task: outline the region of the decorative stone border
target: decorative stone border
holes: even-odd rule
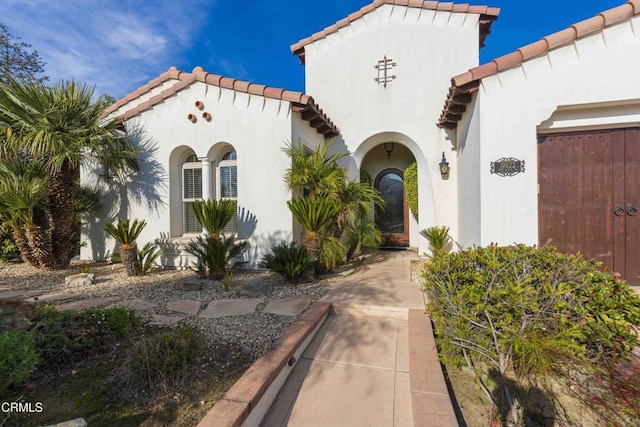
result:
[[[409,309],[408,329],[409,335],[409,365],[411,396],[414,426],[450,427],[459,425],[447,387],[439,360],[430,317],[421,309]]]
[[[267,352],[257,360],[214,406],[200,422],[197,427],[231,426],[236,427],[258,425],[268,410],[304,350],[311,341],[330,312],[331,304],[326,302],[317,302],[306,311],[304,315],[287,329]]]

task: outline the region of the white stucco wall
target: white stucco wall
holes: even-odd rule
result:
[[[238,229],[238,237],[247,239],[251,246],[246,256],[248,267],[255,267],[260,258],[274,245],[283,240],[290,241],[293,237],[293,223],[285,201],[291,197],[283,182],[283,173],[291,163],[282,150],[286,141],[302,139],[316,143],[319,135],[292,110],[289,102],[251,95],[196,82],[128,122],[128,126],[140,125],[148,131],[146,135],[155,145],[156,172],[163,168],[165,174],[164,179],[156,179],[156,190],[164,204],[154,210],[149,208],[145,200],[137,201],[132,197],[124,209],[117,208],[120,217],[143,218],[149,223],[138,240],[139,246],[160,237],[180,238],[182,226],[181,199],[181,167],[179,163],[171,164],[170,158],[179,159],[190,148],[200,158],[208,158],[211,163],[211,173],[215,177],[215,163],[224,147],[232,146],[237,153],[238,205],[242,214]],[[95,239],[82,252],[82,258],[96,258],[96,237],[100,235],[99,227],[95,224],[92,231],[91,226],[84,230]],[[194,114],[199,118],[194,124],[187,119],[188,114]],[[203,111],[213,115],[209,122],[202,118]],[[195,106],[197,100],[205,105],[201,112]],[[215,178],[212,181],[212,193],[216,194]],[[107,242],[107,250],[113,247],[113,242]]]
[[[354,165],[359,167],[367,152],[378,144],[392,141],[404,145],[411,150],[418,163],[419,181],[420,229],[440,224],[449,226],[453,237],[457,236],[457,190],[456,157],[451,153],[452,146],[445,131],[438,129],[436,125],[452,76],[477,65],[479,44],[478,15],[425,10],[402,6],[384,5],[324,39],[319,40],[305,47],[306,92],[313,96],[340,129],[347,148],[354,156]],[[373,67],[386,55],[398,64],[390,72],[398,77],[385,88],[374,81],[378,71]],[[447,153],[452,172],[449,181],[442,180],[438,168],[443,151]],[[420,253],[426,251],[426,242],[412,232],[411,246],[419,246]]]
[[[479,142],[479,174],[471,173],[464,177],[460,187],[474,186],[474,180],[479,179],[481,196],[480,217],[481,234],[479,240],[471,239],[466,242],[485,245],[491,242],[506,244],[517,242],[532,244],[538,243],[537,168],[537,132],[559,131],[614,127],[637,126],[640,112],[640,86],[637,81],[640,67],[640,16],[629,20],[580,39],[574,44],[551,51],[548,55],[527,61],[520,67],[483,79],[475,106],[469,106],[466,115],[476,115],[472,120],[479,120],[479,129],[469,133],[465,144],[467,148]],[[526,172],[512,177],[502,177],[490,174],[489,163],[502,157],[513,157],[526,161]],[[469,222],[460,227],[472,229],[473,225]],[[464,221],[475,220],[469,216]]]

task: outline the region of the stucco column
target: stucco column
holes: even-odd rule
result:
[[[201,162],[202,170],[202,197],[204,200],[208,200],[212,199],[211,186],[211,164],[208,158],[200,158]]]

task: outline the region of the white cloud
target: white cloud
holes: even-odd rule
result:
[[[26,1],[14,0],[1,0],[0,5],[0,21],[9,27],[10,32],[33,46],[47,64],[45,68],[46,73],[53,81],[73,78],[96,86],[98,91],[108,93],[117,97],[122,96],[166,70],[174,58],[178,57],[196,41],[216,0],[197,0],[140,2],[136,0],[91,0]]]

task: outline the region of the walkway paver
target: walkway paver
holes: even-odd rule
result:
[[[192,316],[195,316],[199,311],[202,303],[198,300],[183,299],[185,300],[172,301],[167,303],[167,309],[171,311],[178,312]]]
[[[38,293],[34,291],[18,290],[12,290],[8,291],[0,292],[0,299],[11,299],[31,296],[32,295],[37,294]]]
[[[149,324],[153,326],[166,327],[173,326],[185,318],[185,316],[168,316],[156,314],[152,314]]]
[[[48,302],[61,301],[69,299],[75,299],[83,296],[81,294],[77,294],[55,293],[50,294],[46,294],[32,297],[25,299],[25,302],[31,303],[37,302],[41,303]]]
[[[93,298],[75,301],[55,306],[56,309],[61,312],[64,311],[76,310],[80,310],[86,308],[91,308],[96,307],[103,306],[119,299],[116,297],[102,297],[100,298]]]
[[[206,309],[200,313],[199,317],[204,318],[215,318],[236,315],[242,315],[254,312],[258,304],[262,303],[262,299],[251,298],[249,299],[223,300],[216,300],[211,302]]]
[[[136,299],[119,302],[111,306],[118,307],[123,307],[131,310],[140,311],[144,311],[154,307],[158,307],[158,304],[141,299],[137,298]]]
[[[289,316],[296,316],[306,309],[312,300],[312,297],[308,295],[301,295],[297,296],[275,300],[271,300],[266,306],[263,311],[267,313]]]
[[[302,355],[262,422],[265,427],[283,426],[300,427],[341,426],[413,426],[409,371],[408,330],[408,308],[425,307],[420,287],[410,282],[410,261],[418,258],[413,251],[394,252],[380,252],[368,258],[358,271],[335,283],[332,290],[322,299],[332,303],[337,314],[330,315]]]

